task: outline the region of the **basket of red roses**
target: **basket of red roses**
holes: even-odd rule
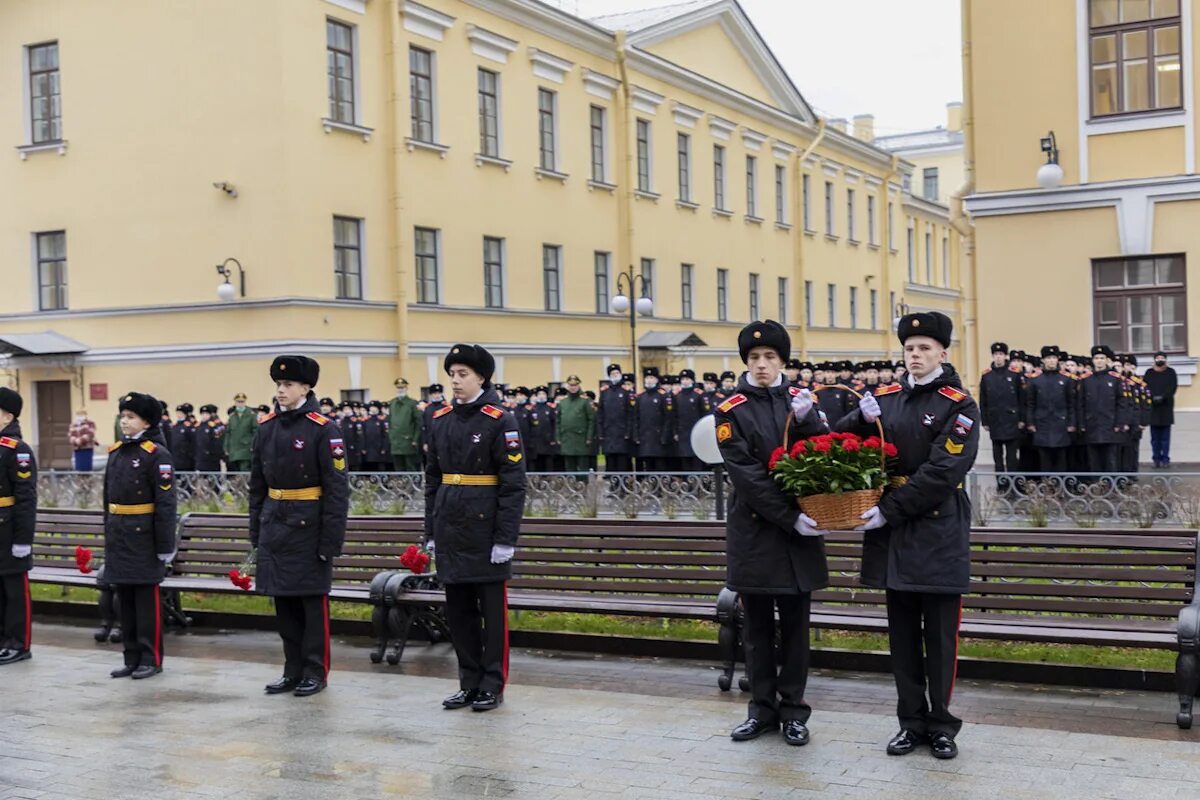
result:
[[[882,424],[877,420],[878,436],[862,437],[852,433],[830,433],[811,437],[789,445],[786,425],[783,445],[772,453],[768,466],[772,475],[784,491],[796,497],[802,511],[816,521],[818,528],[824,530],[850,530],[862,524],[861,515],[879,502],[886,482],[888,460],[896,457],[898,452],[894,445],[885,441]]]

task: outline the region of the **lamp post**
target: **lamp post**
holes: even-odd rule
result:
[[[245,298],[245,278],[244,269],[237,259],[232,257],[227,259],[221,264],[216,266],[216,271],[226,280],[217,287],[217,294],[220,299],[227,302],[234,300],[238,296]],[[237,267],[239,275],[239,284],[236,291],[230,280],[233,271],[227,266],[232,263]]]
[[[1044,189],[1053,189],[1061,185],[1064,176],[1064,172],[1058,162],[1059,158],[1059,151],[1057,147],[1055,132],[1051,130],[1046,137],[1040,138],[1040,149],[1047,155],[1047,162],[1039,168],[1036,178],[1039,186]]]
[[[893,323],[894,332],[897,331],[902,317],[910,313],[910,308],[901,297],[901,300],[895,304]]]
[[[642,296],[633,301],[631,299],[637,291],[639,280],[643,293],[646,288],[646,281],[644,276],[635,273],[632,263],[627,272],[617,273],[617,286],[618,294],[611,299],[610,307],[615,313],[622,314],[628,312],[631,338],[631,355],[635,385],[640,383],[636,326],[637,315],[650,316],[653,312],[653,302],[650,297]]]

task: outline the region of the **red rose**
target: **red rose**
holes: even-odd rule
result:
[[[801,454],[805,452],[805,443],[802,441],[798,441],[793,445],[789,454],[791,458],[797,458]]]
[[[827,436],[833,440],[841,440],[845,434],[839,432],[832,432]]]
[[[862,447],[869,449],[880,449],[882,445],[882,441],[876,436],[871,436],[862,441]]]
[[[888,457],[895,457],[898,455],[898,451],[894,444],[890,443],[884,443],[884,454]]]
[[[786,454],[785,449],[781,446],[772,451],[769,459],[768,466],[770,470],[773,470],[781,458],[782,459]]]
[[[861,450],[861,443],[854,439],[844,439],[842,442],[842,449],[848,452],[855,452]]]
[[[818,441],[813,444],[813,450],[817,453],[824,453],[829,452],[832,446],[830,441]]]

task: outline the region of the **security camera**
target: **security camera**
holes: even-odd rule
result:
[[[220,190],[223,191],[231,197],[234,198],[238,197],[238,191],[234,185],[230,183],[222,181],[223,182],[215,182],[211,185]]]

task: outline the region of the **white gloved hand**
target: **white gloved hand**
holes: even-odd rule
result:
[[[859,404],[859,409],[864,419],[868,423],[873,423],[877,421],[881,415],[880,407],[875,397],[869,394],[865,394]]]
[[[13,558],[24,558],[30,555],[32,549],[31,545],[13,544],[11,548],[11,553]]]
[[[435,550],[435,544],[434,540],[430,540],[424,544],[424,549],[431,555],[433,555]]]
[[[490,559],[492,564],[498,564],[505,563],[511,560],[515,553],[515,548],[512,546],[497,544],[492,547]]]
[[[888,524],[888,522],[881,512],[878,506],[873,506],[862,514],[860,518],[866,521],[864,525],[858,527],[854,530],[863,531],[867,531],[880,528]]]
[[[166,554],[158,554],[157,558],[165,564],[169,563],[173,560],[176,555],[177,550]]]
[[[802,512],[794,525],[794,530],[802,536],[823,536],[828,532],[818,528],[815,520]]]
[[[796,395],[791,398],[791,407],[794,417],[798,422],[802,422],[812,409],[813,405],[813,401],[811,393],[808,389],[803,389]]]

